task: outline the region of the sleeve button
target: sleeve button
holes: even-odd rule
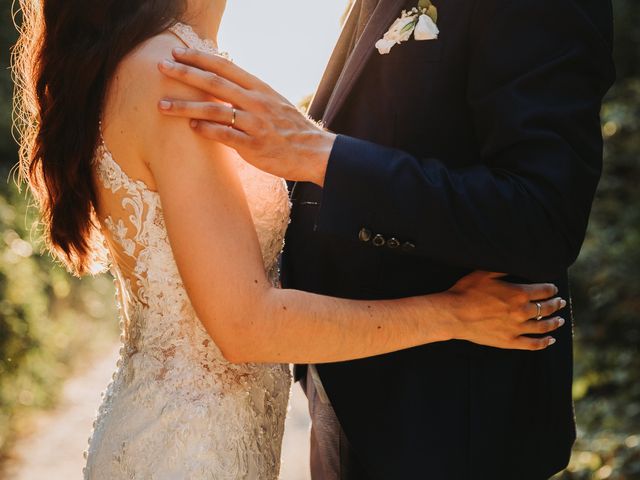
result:
[[[416,246],[413,243],[409,242],[405,242],[402,247],[405,252],[410,252],[414,250],[415,250]]]
[[[362,228],[359,233],[359,240],[363,242],[369,242],[371,239],[372,235],[371,231],[365,228]]]
[[[377,247],[381,247],[385,245],[386,241],[386,240],[382,235],[378,234],[373,238],[373,245]]]
[[[401,244],[400,243],[396,238],[391,238],[387,243],[388,248],[392,249],[396,249],[400,247]]]

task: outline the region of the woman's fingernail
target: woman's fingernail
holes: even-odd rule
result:
[[[173,62],[169,60],[165,60],[162,62],[162,66],[166,69],[173,69],[175,65],[174,62]]]
[[[558,327],[562,327],[565,323],[565,319],[560,317],[557,318],[557,323]]]
[[[556,339],[552,337],[549,340],[548,345],[550,346],[555,344],[556,343]]]
[[[173,53],[177,55],[183,55],[186,53],[186,49],[181,47],[178,47],[173,49]]]
[[[561,304],[561,308],[565,308],[567,305],[567,301],[563,299],[562,299],[560,303]]]
[[[161,110],[170,110],[172,105],[173,104],[169,101],[165,100],[161,100],[159,103],[159,106]]]
[[[559,293],[559,289],[555,284],[554,286],[555,290],[555,294],[558,294]]]
[[[196,120],[191,120],[190,123],[191,128],[197,128],[198,126],[198,121]]]

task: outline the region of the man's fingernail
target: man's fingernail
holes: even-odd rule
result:
[[[565,319],[563,318],[558,318],[557,321],[558,327],[562,327],[565,323]]]
[[[162,66],[165,68],[170,70],[170,69],[174,68],[175,65],[174,62],[173,62],[169,60],[165,60],[162,62]]]
[[[198,127],[198,123],[200,123],[196,120],[191,120],[190,123],[191,128],[196,128]]]
[[[562,299],[560,303],[561,304],[561,308],[565,308],[567,305],[567,301],[563,299]]]
[[[169,101],[165,100],[161,100],[159,103],[159,106],[161,110],[170,110],[172,105],[173,104]]]
[[[554,286],[555,290],[555,294],[558,294],[559,293],[559,289],[555,284]]]
[[[186,53],[186,49],[181,47],[178,47],[173,49],[173,53],[177,55],[183,55]]]
[[[550,346],[555,344],[557,340],[555,338],[551,337],[548,342],[549,347]]]

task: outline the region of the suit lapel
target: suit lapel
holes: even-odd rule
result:
[[[380,1],[362,35],[348,59],[329,97],[322,119],[325,125],[329,125],[335,118],[369,59],[375,50],[375,44],[387,30],[398,16],[402,7],[406,4],[406,0],[380,0]],[[349,19],[355,25],[354,18]],[[352,10],[350,17],[355,17]]]
[[[334,89],[346,62],[357,25],[358,19],[358,13],[355,7],[358,3],[354,1],[352,7],[348,15],[336,45],[320,83],[310,104],[308,112],[310,117],[316,120],[321,120]]]

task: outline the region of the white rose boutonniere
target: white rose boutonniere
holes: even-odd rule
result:
[[[379,40],[376,44],[376,48],[382,52],[389,53],[392,47],[409,39],[414,29],[414,18],[404,12],[401,18],[397,19],[382,39]]]
[[[381,55],[388,54],[394,46],[409,40],[413,34],[416,41],[432,40],[437,39],[440,32],[437,25],[438,14],[437,9],[429,0],[419,0],[418,6],[408,11],[403,11],[401,17],[397,19],[383,37],[375,45]]]
[[[432,19],[432,18],[425,14],[419,16],[418,22],[416,26],[414,31],[414,35],[415,39],[419,41],[432,40],[437,39],[439,34],[439,30],[436,24]]]

